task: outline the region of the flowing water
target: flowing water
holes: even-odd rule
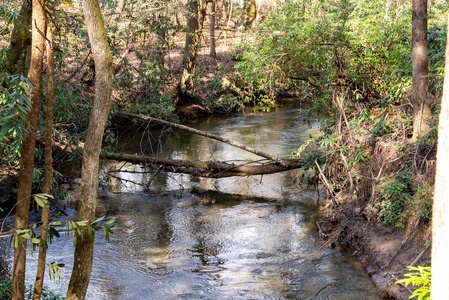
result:
[[[148,173],[144,167],[122,163],[108,164],[107,169],[121,169],[119,176],[126,179],[120,183],[113,181],[111,191],[107,191],[99,201],[99,215],[114,216],[119,226],[108,244],[103,238],[102,233],[97,234],[93,272],[87,299],[145,300],[150,299],[380,299],[378,292],[360,264],[353,259],[328,248],[320,249],[321,244],[313,220],[316,198],[314,194],[302,192],[293,185],[292,179],[298,174],[294,171],[277,174],[244,178],[199,179],[186,175]],[[311,134],[317,132],[318,124],[306,126],[296,119],[297,109],[293,108],[260,115],[250,114],[228,117],[213,117],[187,125],[217,134],[280,157],[288,156]],[[122,152],[192,160],[218,160],[237,161],[259,158],[222,143],[184,132],[167,130],[162,135],[154,132],[139,135],[127,133],[121,138]],[[70,237],[57,239],[50,247],[49,260],[66,263],[59,281],[46,283],[53,290],[64,293],[69,279],[73,249]],[[36,254],[28,259],[30,281],[36,262]]]

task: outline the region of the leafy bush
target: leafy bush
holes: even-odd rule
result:
[[[411,86],[410,45],[411,15],[411,5],[403,2],[390,10],[384,9],[389,5],[384,1],[349,1],[330,2],[318,1],[286,1],[278,10],[267,16],[261,25],[254,40],[243,46],[244,51],[240,55],[236,69],[253,89],[270,95],[279,89],[294,88],[301,98],[329,98],[334,88],[342,84],[350,88],[350,94],[356,101],[364,101],[368,98],[375,99],[381,106],[387,94],[389,101],[398,101]],[[406,78],[406,81],[396,81],[395,78]]]
[[[418,217],[427,220],[431,219],[432,213],[433,193],[433,189],[428,182],[422,182],[416,189],[415,194],[412,199],[412,204],[415,205]]]
[[[419,300],[430,299],[431,273],[431,267],[427,267],[419,266],[416,267],[412,266],[407,266],[409,272],[404,274],[405,278],[396,281],[396,284],[402,283],[407,285],[419,286],[416,290],[415,289],[409,298],[410,299],[417,297]]]
[[[12,278],[8,278],[0,282],[0,298],[3,299],[9,299],[11,298],[12,288]],[[49,290],[48,288],[44,287],[42,294],[42,300],[63,300],[66,298],[58,294],[56,294]],[[26,290],[25,295],[25,299],[30,300],[32,299],[33,291],[33,286],[29,285]]]
[[[31,108],[31,104],[28,99],[29,91],[30,93],[31,83],[28,78],[21,75],[0,74],[0,153],[6,155],[8,159],[17,163],[20,158],[21,138],[25,123],[25,118],[27,113]]]
[[[378,215],[384,223],[394,224],[397,227],[404,227],[408,216],[404,211],[407,204],[411,197],[411,186],[412,182],[411,177],[413,173],[409,171],[403,171],[396,173],[391,177],[385,177],[381,178],[378,188],[381,195],[381,200],[374,206],[380,208]]]

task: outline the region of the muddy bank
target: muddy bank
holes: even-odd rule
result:
[[[398,228],[387,226],[376,220],[369,220],[356,208],[352,214],[352,206],[347,199],[336,208],[329,206],[320,210],[318,219],[319,234],[323,241],[323,247],[330,247],[335,248],[342,252],[348,252],[361,261],[384,299],[396,299],[403,300],[408,299],[414,287],[395,284],[396,280],[402,278],[409,265],[415,265],[430,266],[430,249],[428,245],[431,238],[431,224],[412,217],[406,228]]]

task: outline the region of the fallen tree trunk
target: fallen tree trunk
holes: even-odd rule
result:
[[[245,176],[271,174],[296,169],[301,167],[302,160],[298,159],[284,160],[284,164],[280,164],[272,161],[256,165],[252,162],[247,164],[236,165],[231,163],[210,161],[192,161],[169,159],[164,159],[146,156],[141,156],[119,153],[103,153],[100,158],[112,160],[124,161],[136,164],[153,165],[168,172],[190,174],[196,176],[210,178],[221,178],[235,176]]]
[[[121,111],[118,114],[135,118],[138,118],[143,120],[156,122],[162,124],[184,130],[192,132],[196,134],[217,140],[228,144],[246,151],[268,159],[284,166],[287,167],[290,161],[276,157],[264,152],[247,146],[232,140],[224,138],[214,134],[183,125],[166,121],[151,117],[145,115],[125,112]]]

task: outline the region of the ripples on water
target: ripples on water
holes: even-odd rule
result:
[[[150,194],[141,193],[146,190],[134,184],[124,183],[117,188],[125,193],[100,198],[99,215],[114,216],[118,222],[118,229],[112,236],[110,244],[105,242],[101,233],[97,234],[94,266],[87,299],[147,300],[156,299],[363,299],[379,299],[376,289],[360,265],[353,260],[330,249],[319,250],[320,244],[311,213],[316,208],[303,204],[316,201],[308,199],[291,184],[294,173],[275,174],[261,177],[198,180],[185,175],[156,178],[155,183],[144,182],[148,177],[133,178],[129,173],[122,173],[130,179],[148,185]],[[295,110],[260,117],[244,116],[195,124],[196,128],[213,132],[276,155],[287,156],[317,130],[317,126],[309,128],[294,119]],[[157,146],[150,138],[136,137],[137,143],[127,142],[128,152],[147,154],[155,149],[166,149],[165,156],[190,159],[246,159],[252,156],[223,144],[176,132],[165,141],[159,140]],[[64,294],[69,280],[73,250],[70,238],[56,239],[50,249],[48,261],[63,261],[67,264],[59,281],[48,284],[51,288]],[[179,189],[180,185],[187,189],[193,187],[211,191],[194,194]],[[27,276],[31,278],[37,260],[33,255],[28,262],[30,267]],[[127,165],[133,170],[142,169],[138,166]]]
[[[101,233],[97,235],[93,273],[87,299],[143,300],[148,299],[380,299],[375,288],[361,266],[353,260],[330,249],[319,250],[320,242],[309,218],[310,208],[298,203],[282,203],[256,198],[239,199],[231,195],[215,193],[207,197],[217,197],[215,204],[201,205],[197,196],[185,192],[180,199],[173,193],[160,198],[141,194],[116,195],[100,201],[99,214],[114,215],[118,222],[118,229],[113,235],[110,243],[105,242]],[[72,247],[70,238],[62,238],[50,247],[49,260],[59,260],[67,263],[61,279],[55,283],[50,283],[51,288],[64,293],[70,276]],[[28,262],[32,269],[36,262],[36,258],[31,257]]]

